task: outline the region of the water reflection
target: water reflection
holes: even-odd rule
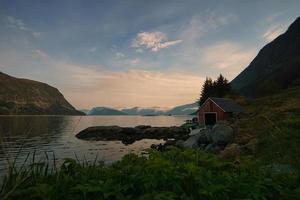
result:
[[[7,160],[14,160],[17,156],[17,165],[22,164],[29,153],[36,152],[37,158],[42,158],[46,152],[50,159],[53,159],[53,152],[59,161],[66,157],[75,158],[75,154],[79,159],[94,160],[97,154],[99,159],[107,162],[111,162],[119,159],[124,155],[128,153],[139,153],[153,144],[157,144],[163,142],[162,140],[156,140],[144,139],[127,146],[118,141],[85,141],[77,139],[75,136],[79,131],[91,126],[102,125],[116,125],[130,127],[138,125],[165,126],[181,125],[189,116],[153,116],[149,117],[139,116],[86,116],[82,117],[78,116],[0,116],[0,136],[1,140],[0,147],[0,175],[7,169]]]

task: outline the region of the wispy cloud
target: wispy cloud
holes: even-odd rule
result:
[[[30,33],[31,35],[37,38],[38,37],[40,37],[41,33],[39,32],[37,32],[28,27],[27,24],[26,24],[20,19],[15,18],[11,16],[8,16],[7,18],[8,26],[15,29],[26,32]]]
[[[267,42],[269,42],[273,40],[281,34],[286,30],[286,26],[285,26],[282,24],[277,24],[273,25],[267,28],[268,29],[264,32],[263,37]]]
[[[287,29],[289,25],[291,22],[286,20],[285,21],[283,16],[287,14],[286,13],[282,11],[281,11],[268,16],[267,15],[265,22],[266,22],[265,27],[266,27],[263,32],[262,34],[262,38],[267,42],[270,42],[280,35],[284,33]]]
[[[286,14],[284,11],[280,11],[275,13],[274,13],[266,17],[266,21],[269,23],[272,23],[280,18],[282,18],[283,15]]]
[[[97,51],[97,47],[91,47],[89,50],[90,53],[93,53]]]
[[[131,47],[136,48],[140,51],[140,49],[148,49],[154,52],[156,52],[162,49],[167,48],[171,46],[175,45],[183,41],[181,40],[175,40],[169,41],[167,37],[164,33],[160,32],[156,31],[158,32],[144,32],[138,33],[136,38],[133,41]]]
[[[90,108],[93,106],[100,106],[127,107],[139,106],[146,107],[153,106],[170,107],[195,101],[198,97],[200,88],[205,78],[193,73],[171,70],[158,71],[148,70],[141,70],[134,68],[118,71],[112,71],[107,69],[107,67],[99,65],[84,65],[54,58],[39,49],[21,53],[24,55],[17,56],[11,52],[8,56],[0,54],[0,61],[4,57],[10,57],[10,61],[1,62],[1,70],[8,73],[12,66],[22,66],[26,73],[22,73],[22,77],[44,82],[58,88],[70,102],[73,105],[78,108]],[[138,59],[127,60],[133,64],[139,63]],[[23,66],[24,60],[31,60]],[[19,75],[14,73],[11,75]]]
[[[30,30],[25,24],[22,20],[14,18],[15,17],[8,16],[7,19],[9,23],[12,28],[16,28],[20,30],[26,31]]]
[[[126,55],[120,52],[116,52],[115,55],[116,58],[119,59],[126,57],[124,56]]]
[[[215,68],[228,72],[230,72],[230,79],[232,74],[235,74],[239,72],[247,66],[248,66],[251,61],[254,57],[255,53],[254,49],[250,48],[246,50],[242,45],[235,43],[224,41],[226,42],[217,43],[207,47],[203,49],[201,58],[202,62],[203,65],[208,67]]]
[[[39,32],[32,32],[32,35],[36,38],[40,37],[41,35],[41,33]]]
[[[136,58],[134,59],[127,60],[130,65],[136,65],[140,63],[140,60]]]
[[[204,78],[196,75],[179,73],[173,71],[159,72],[140,70],[131,70],[114,72],[102,70],[95,70],[77,66],[75,69],[73,65],[69,70],[71,70],[70,76],[68,78],[70,83],[69,88],[65,88],[64,92],[72,101],[77,107],[90,107],[90,105],[100,105],[120,107],[143,106],[143,107],[154,106],[172,107],[173,106],[195,101],[198,97],[200,87],[204,80]],[[72,83],[76,83],[81,82],[80,88]],[[90,98],[81,98],[84,96],[88,96]],[[69,67],[64,67],[65,71]]]
[[[235,23],[238,21],[238,17],[236,15],[230,14],[221,15],[210,10],[206,16],[194,15],[187,24],[184,24],[181,28],[181,37],[189,41],[193,41],[198,38],[208,33],[213,30],[215,31],[215,30],[219,28],[230,24]]]
[[[196,72],[201,73],[205,76],[214,76],[214,74],[222,73],[228,77],[226,78],[231,78],[237,74],[238,70],[230,71],[235,68],[233,66],[225,70],[227,68],[224,66],[230,66],[228,59],[228,57],[222,59],[220,58],[212,58],[215,56],[221,56],[229,51],[233,52],[229,48],[229,50],[223,47],[222,50],[218,50],[224,45],[224,41],[215,43],[215,42],[211,45],[207,44],[212,41],[210,38],[210,34],[216,35],[223,30],[224,27],[231,26],[239,22],[239,18],[235,15],[226,13],[217,13],[212,11],[208,11],[202,15],[195,15],[190,18],[187,23],[183,24],[178,30],[179,37],[183,39],[184,43],[180,47],[176,49],[176,62],[172,62],[172,67],[178,69],[183,68],[187,70]],[[240,49],[241,53],[245,50],[244,49]],[[239,69],[243,68],[245,66],[240,66]],[[216,49],[218,52],[213,53]],[[232,59],[231,64],[235,61]],[[232,46],[238,46],[237,44]],[[235,54],[238,52],[233,53]]]
[[[33,56],[37,57],[38,58],[45,59],[50,58],[45,52],[40,49],[34,49],[36,50],[32,50]]]

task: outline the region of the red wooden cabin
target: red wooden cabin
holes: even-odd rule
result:
[[[201,124],[209,125],[213,125],[218,121],[223,120],[227,120],[237,114],[244,112],[244,109],[233,101],[229,99],[221,98],[210,97],[201,105],[197,112],[198,122]]]

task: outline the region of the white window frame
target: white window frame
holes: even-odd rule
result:
[[[203,112],[204,125],[205,124],[206,125],[205,113],[206,114],[215,114],[215,119],[217,120],[215,120],[217,123],[218,119],[217,121],[218,117],[217,118],[218,113],[216,112]]]

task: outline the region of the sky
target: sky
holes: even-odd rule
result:
[[[67,100],[78,109],[89,109],[96,106],[103,106],[119,108],[139,106],[144,107],[171,107],[196,101],[199,97],[201,86],[206,77],[215,78],[221,73],[230,81],[247,67],[263,46],[281,34],[285,32],[289,25],[299,16],[300,0],[254,0],[250,1],[232,0],[213,0],[209,1],[195,0],[91,0],[87,1],[79,0],[53,0],[49,1],[31,0],[0,0],[0,71],[13,76],[31,79],[44,82],[57,88],[62,92]]]

